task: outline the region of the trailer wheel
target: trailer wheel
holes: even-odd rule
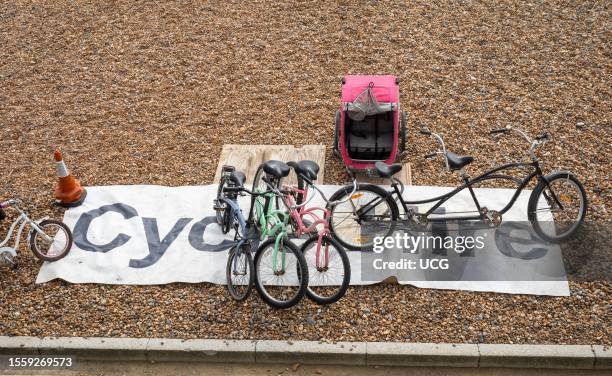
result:
[[[401,112],[400,122],[399,143],[399,150],[401,154],[405,151],[406,139],[406,131],[407,119],[407,115],[405,112]]]
[[[340,117],[341,115],[339,110],[336,111],[335,120],[335,133],[333,151],[335,155],[339,158],[341,158],[341,155],[339,150],[340,122]]]

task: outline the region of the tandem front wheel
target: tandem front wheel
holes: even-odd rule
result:
[[[538,184],[531,194],[528,205],[528,217],[537,235],[544,240],[554,243],[559,243],[572,237],[583,222],[586,214],[587,206],[587,199],[585,190],[581,182],[571,172],[555,172],[543,178]]]

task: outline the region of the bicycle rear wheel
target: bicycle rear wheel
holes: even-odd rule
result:
[[[278,250],[274,250],[276,239],[272,238],[267,240],[260,245],[255,256],[255,287],[264,301],[271,306],[275,308],[289,308],[297,304],[302,298],[306,292],[308,280],[308,271],[304,257],[296,245],[287,239],[281,240]]]
[[[335,240],[328,236],[323,236],[318,257],[319,262],[317,267],[318,235],[313,235],[302,245],[301,250],[307,263],[309,280],[306,293],[309,298],[319,304],[330,304],[336,302],[344,296],[349,286],[351,274],[351,270],[348,256],[342,246]]]
[[[69,252],[73,243],[73,236],[69,228],[62,222],[55,220],[44,220],[37,225],[44,232],[40,234],[37,230],[32,230],[29,241],[30,247],[34,255],[38,258],[44,261],[56,261],[66,256]]]
[[[555,243],[563,241],[571,237],[583,222],[586,214],[587,202],[586,193],[582,184],[575,176],[568,172],[560,172],[546,177],[548,185],[541,181],[533,191],[529,201],[528,208],[529,217],[535,232],[544,240]]]
[[[230,250],[226,268],[227,289],[231,297],[238,301],[243,301],[248,297],[252,288],[254,281],[254,262],[247,244],[240,247],[234,247]]]
[[[388,193],[383,189],[377,186],[369,184],[360,184],[357,189],[347,201],[338,204],[331,208],[330,229],[332,235],[341,245],[350,250],[371,250],[375,238],[380,237],[384,238],[390,236],[394,231],[399,214],[399,209],[391,196],[387,197]],[[353,186],[347,186],[342,188],[333,195],[331,200],[344,200],[352,192]]]

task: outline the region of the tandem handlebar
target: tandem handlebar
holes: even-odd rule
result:
[[[507,128],[501,128],[497,129],[494,129],[490,131],[490,134],[495,135],[493,134],[506,133],[511,130]]]
[[[424,156],[425,159],[429,159],[441,154],[444,156],[445,165],[448,171],[450,168],[447,156],[447,152],[444,141],[441,136],[431,131],[425,127],[423,127],[419,130],[421,134],[429,136],[433,136],[437,141],[441,149],[434,153],[428,154]]]
[[[518,128],[514,128],[510,126],[506,126],[508,127],[494,129],[489,132],[491,135],[504,134],[511,132],[515,132],[521,135],[526,141],[530,143],[535,142],[541,143],[551,141],[552,139],[551,135],[547,132],[542,133],[536,136],[535,139],[531,139],[527,134],[527,133],[522,130]]]
[[[552,140],[551,136],[548,132],[544,132],[532,139],[528,136],[526,132],[518,128],[514,128],[510,126],[506,126],[508,127],[502,128],[494,129],[489,132],[492,135],[502,134],[506,134],[512,131],[520,135],[531,145],[528,153],[533,161],[537,161],[537,157],[535,153],[535,149],[539,146],[544,144]]]

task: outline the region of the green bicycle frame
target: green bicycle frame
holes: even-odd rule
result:
[[[278,266],[278,250],[283,241],[287,236],[290,216],[287,210],[275,209],[272,208],[272,202],[276,196],[273,192],[263,196],[259,196],[254,200],[255,212],[256,216],[255,220],[260,224],[261,231],[260,240],[264,240],[270,237],[275,237],[275,243],[273,253],[273,265],[272,265],[274,272],[279,271]],[[283,246],[281,254],[281,270],[284,270],[286,266],[286,253]]]

